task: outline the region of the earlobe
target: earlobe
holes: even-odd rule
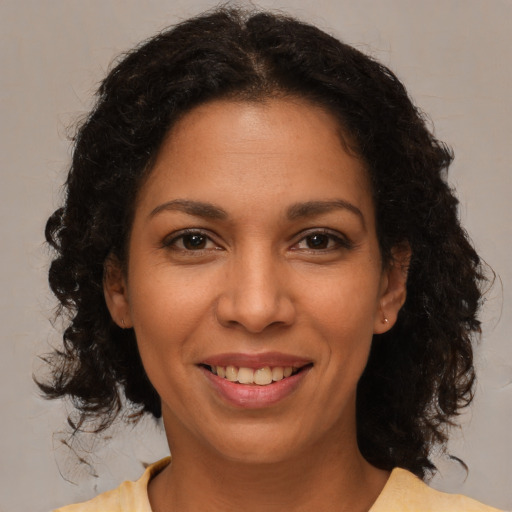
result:
[[[379,304],[379,310],[376,316],[374,326],[374,334],[380,334],[385,332],[392,328],[396,321],[398,314],[406,299],[406,291],[408,271],[411,255],[411,250],[409,244],[405,244],[394,247],[392,251],[392,257],[383,274],[383,284]]]
[[[120,262],[116,256],[109,255],[104,264],[104,269],[103,286],[105,299],[107,307],[114,322],[121,328],[129,328],[133,326],[131,319],[130,312],[126,279]]]

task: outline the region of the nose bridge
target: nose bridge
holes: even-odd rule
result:
[[[224,290],[219,300],[218,307],[218,315],[221,322],[225,323],[241,325],[250,332],[260,332],[269,326],[278,324],[286,325],[292,322],[294,317],[294,310],[292,300],[283,280],[283,265],[278,256],[266,244],[251,244],[233,256],[228,268]]]

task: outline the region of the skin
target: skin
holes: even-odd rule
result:
[[[164,425],[174,461],[150,482],[148,492],[153,511],[302,511],[325,510],[369,510],[390,475],[368,464],[357,448],[355,410],[357,383],[365,367],[373,335],[391,328],[405,299],[407,251],[395,251],[396,263],[383,264],[376,236],[374,207],[365,166],[357,157],[348,153],[335,119],[321,108],[301,100],[287,98],[256,102],[214,101],[194,108],[173,127],[161,148],[152,172],[138,194],[126,269],[111,258],[105,282],[105,296],[113,319],[121,326],[134,328],[146,373],[161,397]],[[210,384],[199,362],[221,353],[259,354],[270,351],[290,354],[310,361],[313,365],[290,395],[268,407],[245,409],[230,405]],[[212,204],[218,210],[192,209],[183,200]],[[316,202],[329,203],[317,208],[297,208],[297,204]],[[194,229],[200,238],[182,237],[184,229]],[[199,241],[198,250],[190,244]]]

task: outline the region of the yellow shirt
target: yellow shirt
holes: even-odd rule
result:
[[[498,509],[486,506],[472,499],[459,495],[453,495],[434,490],[410,472],[400,468],[395,467],[381,493],[369,512],[499,512]],[[169,463],[170,458],[168,457],[148,467],[140,479],[134,482],[128,481],[121,484],[118,488],[101,494],[89,501],[57,509],[53,512],[152,512],[147,493],[147,488],[149,480]]]

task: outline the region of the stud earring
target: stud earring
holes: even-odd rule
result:
[[[126,327],[125,322],[123,317],[121,320],[122,327],[125,329]]]
[[[389,321],[387,317],[384,317],[384,323],[387,324],[389,323]]]

